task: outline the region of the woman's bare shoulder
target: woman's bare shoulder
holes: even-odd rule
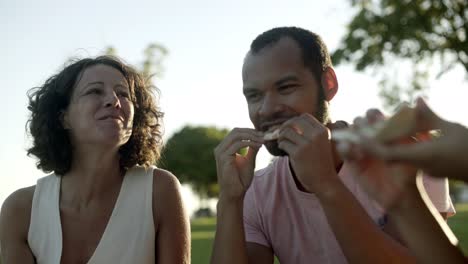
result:
[[[35,189],[36,185],[28,187],[27,187],[19,189],[14,192],[7,197],[2,206],[2,212],[5,210],[11,210],[17,212],[21,212],[26,211],[30,212],[31,207]]]
[[[183,208],[183,203],[181,195],[181,188],[179,180],[170,172],[166,170],[158,169],[154,169],[153,176],[153,209],[155,220],[155,224],[159,222],[163,216],[167,218],[170,214],[166,213],[169,211],[177,211],[176,208]]]
[[[170,172],[166,170],[155,168],[153,172],[153,177],[154,193],[162,192],[163,193],[170,191],[179,191],[180,187],[180,183],[176,176]]]
[[[8,196],[2,205],[0,213],[0,228],[8,227],[8,229],[13,228],[17,229],[17,231],[23,232],[23,234],[27,233],[29,226],[32,204],[35,188],[35,186],[29,186],[31,187],[22,188],[17,190]]]

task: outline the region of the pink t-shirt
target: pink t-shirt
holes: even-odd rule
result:
[[[244,224],[246,241],[261,244],[272,249],[274,253],[282,264],[295,263],[347,263],[339,245],[328,223],[319,201],[315,195],[298,190],[290,171],[287,157],[276,158],[268,167],[256,172],[252,183],[244,198]],[[382,226],[386,221],[383,213],[375,202],[370,199],[367,195],[353,179],[348,167],[345,162],[338,175],[376,224]],[[445,197],[436,196],[445,201],[450,199],[447,192]],[[445,190],[445,185],[436,184],[431,184],[432,188],[439,185]],[[428,190],[429,194],[433,190]]]
[[[426,191],[435,208],[437,208],[439,212],[443,212],[448,213],[448,216],[453,216],[455,213],[455,209],[451,200],[449,192],[449,186],[447,178],[435,178],[430,176],[424,175],[423,182]]]

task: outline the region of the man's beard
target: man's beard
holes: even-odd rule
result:
[[[330,122],[329,117],[329,113],[328,102],[325,100],[320,100],[319,99],[317,112],[313,115],[320,123],[325,124],[329,123]],[[279,148],[277,140],[274,140],[270,141],[266,141],[264,144],[270,154],[274,156],[287,156],[288,154],[283,150]]]
[[[288,155],[284,150],[280,149],[278,145],[278,141],[276,140],[271,140],[273,141],[268,141],[264,143],[265,146],[270,154],[274,156],[286,156]]]

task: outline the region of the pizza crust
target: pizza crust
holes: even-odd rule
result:
[[[263,136],[263,139],[267,141],[276,140],[279,138],[279,126],[273,126],[275,127],[271,127]]]
[[[264,138],[265,141],[269,141],[276,140],[279,138],[279,128],[274,129],[273,131],[269,131],[265,133],[263,138]]]

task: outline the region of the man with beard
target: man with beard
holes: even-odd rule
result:
[[[211,263],[273,263],[275,254],[281,263],[414,263],[414,259],[404,246],[397,242],[398,236],[393,232],[391,223],[362,190],[350,175],[349,168],[339,157],[330,138],[330,130],[345,126],[344,122],[332,123],[328,114],[329,103],[338,90],[338,84],[326,46],[317,34],[298,28],[275,28],[260,35],[253,42],[244,62],[242,73],[244,94],[249,108],[249,116],[256,129],[234,128],[215,150],[220,194],[217,215],[217,228]],[[256,153],[264,143],[270,153],[278,157],[267,167],[254,173]],[[446,194],[441,200],[448,209],[451,204]],[[249,147],[245,155],[238,154],[239,149]]]

